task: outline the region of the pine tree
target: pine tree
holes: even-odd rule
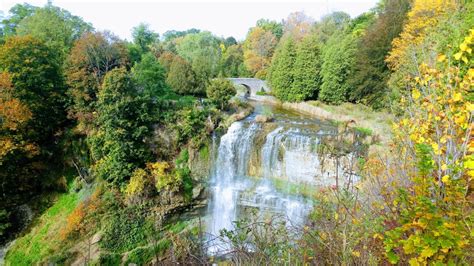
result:
[[[283,101],[287,101],[291,99],[291,90],[294,78],[293,70],[295,63],[296,59],[296,55],[295,46],[293,39],[288,38],[281,45],[274,56],[272,62],[268,78],[273,91],[276,97]]]
[[[350,88],[348,81],[354,66],[354,56],[356,48],[356,43],[351,33],[345,34],[341,32],[341,33],[334,35],[328,42],[328,44],[323,56],[323,62],[321,70],[322,84],[319,97],[322,101],[335,104],[339,104],[347,100],[347,98]]]
[[[321,83],[320,71],[321,69],[321,55],[318,41],[316,37],[311,35],[304,38],[297,48],[297,54],[294,66],[294,80],[292,86],[291,92],[288,96],[290,101],[301,101],[317,97]]]

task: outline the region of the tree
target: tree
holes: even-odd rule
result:
[[[284,41],[276,51],[272,61],[272,65],[269,71],[269,76],[268,78],[274,94],[278,98],[281,100],[286,101],[292,100],[291,91],[294,79],[294,74],[293,70],[296,59],[295,43],[291,37],[287,37]]]
[[[190,63],[195,74],[197,82],[196,93],[200,93],[203,94],[209,79],[217,76],[219,68],[219,64],[221,56],[221,51],[219,45],[219,40],[209,32],[201,32],[199,33],[188,34],[181,39],[176,47],[178,55],[179,55]]]
[[[145,165],[145,162],[150,159],[150,152],[144,139],[150,134],[151,130],[152,119],[149,114],[151,113],[146,102],[140,97],[136,87],[131,77],[124,68],[117,68],[107,73],[98,95],[97,108],[96,130],[88,138],[92,157],[94,161],[93,170],[95,176],[102,179],[118,185],[123,184],[131,175],[134,170]]]
[[[176,56],[175,54],[169,51],[166,51],[162,53],[158,59],[159,63],[163,66],[167,74],[168,73],[169,73],[171,65]]]
[[[310,32],[311,28],[314,24],[314,20],[310,17],[309,17],[303,12],[292,12],[288,17],[283,23],[283,34],[287,36],[291,36],[295,41],[299,41]]]
[[[30,36],[20,37],[9,37],[4,44],[0,46],[0,63],[1,67],[0,78],[0,191],[1,199],[0,208],[10,212],[17,206],[24,203],[33,196],[49,189],[56,189],[58,175],[55,173],[60,170],[63,162],[60,148],[58,144],[66,117],[64,108],[65,98],[65,87],[58,53],[41,41]],[[13,228],[9,229],[9,233],[15,232],[17,225],[13,224]]]
[[[287,95],[290,101],[301,101],[317,97],[318,95],[321,84],[321,78],[320,74],[322,61],[319,42],[316,36],[312,35],[307,35],[297,47],[296,56],[293,73],[294,77],[294,80],[291,87],[291,94]]]
[[[94,106],[99,88],[106,73],[115,68],[128,65],[127,51],[125,45],[115,36],[108,32],[98,32],[96,33],[86,33],[80,39],[76,41],[67,60],[66,67],[66,77],[69,88],[68,94],[72,97],[73,102],[69,109],[69,115],[78,120],[78,129],[82,132],[86,133],[91,129],[93,117]]]
[[[165,71],[154,55],[150,53],[143,55],[142,60],[138,63],[136,63],[132,70],[133,77],[137,85],[143,90],[142,94],[151,99],[163,96],[167,89],[167,86],[165,82]]]
[[[208,98],[210,99],[216,104],[223,110],[228,103],[228,102],[236,93],[236,91],[233,84],[228,80],[223,78],[218,78],[220,79],[216,79],[212,80],[206,89],[206,93]]]
[[[167,77],[166,82],[174,91],[180,94],[199,94],[200,90],[197,86],[196,76],[190,64],[185,60],[181,57],[177,56],[173,61],[170,67],[170,70]]]
[[[5,36],[12,36],[16,34],[16,30],[19,23],[25,18],[30,16],[34,13],[37,8],[37,7],[31,5],[26,3],[22,4],[17,4],[12,7],[9,11],[10,15],[4,18],[1,22],[1,27]]]
[[[241,66],[243,63],[243,53],[241,45],[237,44],[228,47],[224,50],[221,61],[221,72],[223,76],[228,77],[239,77],[241,73],[240,70]]]
[[[43,41],[54,49],[56,49],[62,52],[64,57],[68,53],[75,40],[79,39],[83,33],[91,31],[93,29],[91,25],[85,22],[79,17],[73,15],[63,9],[48,4],[43,8],[36,9],[33,14],[24,18],[18,25],[16,30],[18,35],[30,35],[38,39]]]
[[[193,28],[183,31],[169,30],[164,33],[163,36],[165,42],[172,41],[170,40],[174,39],[186,36],[188,34],[194,34],[202,32],[198,29]]]
[[[225,47],[229,47],[235,45],[237,45],[238,44],[235,38],[231,36],[232,37],[227,37],[223,42],[225,46]]]
[[[272,20],[264,19],[260,19],[256,22],[256,26],[261,28],[266,31],[270,31],[278,40],[283,36],[283,24]]]
[[[361,102],[368,104],[374,107],[381,107],[388,103],[383,100],[388,94],[387,83],[391,73],[385,61],[385,59],[392,46],[392,40],[400,34],[410,3],[408,0],[388,0],[381,11],[374,23],[368,27],[366,32],[361,38],[358,45],[354,73],[350,79],[352,89],[349,96],[349,101]]]
[[[351,87],[348,82],[348,78],[350,77],[354,63],[354,56],[356,48],[356,41],[351,33],[348,34],[340,31],[338,34],[333,35],[328,42],[323,55],[323,63],[321,69],[322,86],[319,95],[319,99],[325,102],[337,104],[347,100],[347,97]]]
[[[149,25],[144,23],[140,23],[140,24],[132,29],[132,36],[134,44],[138,46],[141,52],[141,54],[143,54],[150,51],[150,45],[154,44],[154,43],[158,42],[158,39],[159,35],[151,30],[149,29]]]
[[[243,44],[244,62],[245,66],[252,74],[252,75],[263,79],[266,75],[267,68],[269,67],[272,55],[275,48],[277,44],[277,39],[271,31],[266,31],[262,28],[258,27],[253,27],[249,32],[246,39]]]
[[[351,20],[350,15],[342,11],[338,11],[322,17],[321,21],[315,24],[314,29],[315,34],[319,39],[322,44],[325,44],[333,34],[344,29],[348,25]]]

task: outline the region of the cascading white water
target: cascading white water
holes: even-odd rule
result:
[[[327,178],[335,174],[324,168],[317,152],[322,136],[334,134],[334,126],[314,127],[310,120],[303,121],[286,117],[277,118],[272,125],[277,125],[269,133],[265,133],[264,126],[256,122],[253,116],[242,121],[234,122],[229,128],[226,134],[222,136],[217,151],[217,156],[211,178],[211,189],[212,197],[209,207],[209,219],[207,231],[211,236],[219,236],[221,229],[233,230],[234,226],[233,222],[245,217],[245,210],[250,208],[256,210],[263,215],[270,213],[277,214],[284,216],[288,224],[302,226],[312,207],[310,200],[275,185],[274,180],[280,180],[291,183],[307,183],[315,185],[328,185],[333,184],[333,178]],[[258,154],[261,162],[259,176],[249,176],[249,163],[253,155]],[[209,252],[217,254],[226,249],[225,244],[216,240],[210,245]],[[265,134],[263,145],[257,146],[254,139],[260,134]]]

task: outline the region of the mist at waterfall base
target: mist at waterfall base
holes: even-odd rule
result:
[[[302,227],[312,209],[312,200],[275,184],[276,180],[297,184],[320,185],[328,186],[333,184],[335,173],[323,167],[317,151],[320,142],[323,137],[337,135],[337,128],[329,122],[307,118],[301,115],[281,110],[274,107],[255,103],[255,113],[242,121],[234,122],[229,128],[226,134],[221,137],[219,145],[216,151],[214,167],[211,176],[211,200],[208,211],[209,218],[206,230],[209,236],[208,253],[212,255],[221,255],[226,253],[231,247],[219,237],[221,229],[234,230],[234,221],[245,218],[249,210],[253,210],[260,217],[268,217],[274,215],[282,216],[287,226]],[[255,116],[271,107],[275,119],[269,124],[260,124],[255,121]],[[257,176],[250,176],[249,164],[255,165],[256,161],[260,166]],[[257,137],[264,135],[263,145],[256,145]]]

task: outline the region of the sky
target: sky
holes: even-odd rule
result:
[[[173,1],[151,0],[52,0],[53,4],[69,11],[74,15],[80,16],[86,21],[92,23],[97,30],[109,30],[122,38],[130,40],[132,28],[142,22],[149,24],[150,28],[161,35],[168,30],[185,30],[191,28],[196,28],[209,31],[218,36],[227,37],[232,36],[239,40],[243,40],[249,28],[255,25],[257,19],[264,18],[279,21],[286,18],[291,12],[302,11],[317,20],[322,16],[334,11],[344,11],[354,17],[368,10],[376,5],[377,0],[316,0],[310,1],[300,0],[292,1],[244,0],[240,1],[230,0],[211,1],[193,0],[177,0]],[[6,15],[11,7],[16,4],[25,2],[37,6],[44,6],[48,0],[0,0],[0,10]]]

